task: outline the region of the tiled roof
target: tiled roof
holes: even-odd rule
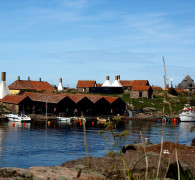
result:
[[[86,96],[90,101],[94,103],[94,104],[102,98],[104,97],[97,95],[86,95]]]
[[[101,99],[103,98],[111,104],[116,100],[120,98],[116,97],[111,97],[98,95],[80,94],[76,94],[62,93],[58,94],[52,93],[38,93],[26,92],[22,94],[26,96],[27,96],[33,101],[45,102],[52,103],[58,103],[62,100],[67,97],[71,99],[71,100],[77,104],[80,101],[85,98],[89,99],[91,102],[95,104],[97,102]]]
[[[79,80],[77,84],[77,88],[84,88],[95,87],[96,81],[94,80]]]
[[[155,86],[151,88],[154,90],[162,90],[162,88],[157,86]]]
[[[124,87],[132,87],[133,83],[133,81],[127,80],[120,80],[121,85]]]
[[[133,91],[147,91],[152,87],[150,86],[144,86],[140,85],[142,86],[133,85],[132,89],[130,90]]]
[[[134,80],[133,82],[133,86],[134,85],[138,86],[137,85],[139,86],[144,85],[145,86],[149,85],[149,84],[148,80]]]
[[[27,96],[33,101],[45,102],[52,103],[58,103],[66,97],[67,96],[63,96],[59,94],[49,93],[38,93],[26,92],[22,94]]]
[[[2,100],[1,98],[1,102],[11,103],[14,104],[18,104],[26,98],[29,98],[27,96],[21,95],[6,95]]]
[[[175,88],[175,91],[179,93],[181,93],[186,92],[182,89],[179,89]]]
[[[96,84],[96,87],[100,87],[104,84]]]
[[[69,94],[68,97],[73,101],[76,103],[77,103],[86,97],[84,94]]]
[[[41,81],[35,81],[27,80],[29,81],[25,80],[16,80],[16,81],[9,85],[9,89],[12,90],[32,90],[41,91],[52,92],[57,90],[48,83],[49,82]]]
[[[116,100],[120,98],[116,97],[113,97],[105,96],[103,97],[111,104]]]

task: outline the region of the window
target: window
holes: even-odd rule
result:
[[[142,97],[142,91],[139,91],[139,97]]]

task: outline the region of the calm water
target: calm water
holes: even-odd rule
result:
[[[60,165],[64,162],[84,157],[86,156],[85,150],[83,132],[83,127],[70,127],[60,124],[54,127],[38,126],[31,124],[27,124],[26,123],[24,127],[21,123],[15,123],[15,126],[13,126],[12,122],[0,122],[0,167],[14,167],[27,168],[33,166],[47,166]],[[123,124],[118,130],[118,132],[125,130],[131,131],[125,143],[141,142],[140,131],[141,131],[144,138],[149,138],[151,143],[160,143],[161,139],[161,134],[162,124],[157,122],[130,121]],[[90,155],[98,157],[106,155],[110,150],[114,150],[111,144],[105,140],[102,135],[98,135],[98,131],[102,128],[95,126],[97,127],[87,126],[87,138],[88,148]],[[178,132],[183,131],[178,137],[178,143],[190,145],[192,139],[195,138],[195,132],[189,133],[190,126],[195,125],[195,123],[186,123],[182,122],[182,123],[172,125],[170,124],[164,124],[164,141],[169,141],[171,136],[171,128],[172,126],[173,141],[176,141],[176,136]],[[108,131],[105,136],[111,137]]]

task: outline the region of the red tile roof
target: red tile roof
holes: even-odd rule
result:
[[[144,86],[148,86],[149,84],[148,80],[134,80],[133,82],[133,86],[134,85],[138,86],[137,85],[139,86],[144,85]]]
[[[175,91],[179,93],[183,93],[186,92],[182,89],[179,89],[175,88]]]
[[[97,87],[100,87],[104,84],[96,84]]]
[[[120,99],[118,97],[114,97],[104,96],[105,99],[111,104],[118,99]]]
[[[86,97],[84,94],[69,94],[68,97],[73,101],[76,103],[77,103]]]
[[[162,90],[162,88],[157,86],[155,86],[151,88],[154,90]]]
[[[133,91],[147,91],[152,87],[150,86],[144,86],[140,85],[142,86],[133,85],[132,89],[130,90]]]
[[[27,92],[23,93],[24,96],[28,96],[32,101],[46,102],[51,103],[58,103],[62,100],[67,97],[71,99],[71,100],[77,104],[80,101],[85,98],[88,98],[91,102],[95,104],[97,102],[101,99],[103,98],[109,102],[111,104],[116,100],[120,98],[116,97],[111,97],[98,95],[80,94],[61,93],[60,94],[50,93],[38,93]]]
[[[124,87],[132,87],[133,83],[133,81],[127,80],[120,80],[121,85]]]
[[[3,102],[15,104],[19,104],[21,102],[26,98],[29,98],[27,96],[21,95],[6,95],[2,100],[1,98],[1,102]]]
[[[52,92],[57,90],[48,83],[49,82],[41,81],[34,81],[28,80],[30,81],[24,80],[16,80],[16,81],[9,85],[9,89],[12,90],[32,90],[41,91]]]
[[[66,97],[67,96],[63,96],[59,94],[49,93],[38,93],[26,92],[22,94],[27,96],[33,101],[45,102],[52,103],[58,103]]]
[[[94,80],[79,80],[77,84],[77,88],[84,88],[95,87],[96,81]]]
[[[95,103],[104,97],[97,95],[86,95],[86,96],[89,100],[95,104]]]

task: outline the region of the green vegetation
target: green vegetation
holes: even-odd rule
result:
[[[152,110],[152,114],[156,114],[158,111],[162,112],[163,107],[164,95],[164,91],[162,90],[154,90],[152,99],[146,98],[130,98],[130,96],[129,92],[126,92],[122,94],[94,94],[96,95],[109,96],[114,97],[118,97],[122,99],[122,100],[128,104],[127,109],[139,110],[140,111],[147,109],[151,109]],[[170,88],[167,95],[166,99],[170,104],[172,108],[173,114],[174,115],[178,114],[179,110],[181,110],[184,106],[184,104],[189,103],[190,103],[191,106],[195,106],[195,94],[188,95],[190,94],[188,92],[182,93],[180,93],[176,92],[174,88]],[[165,107],[165,111],[168,115],[168,112],[170,112],[170,109],[169,104],[166,104]],[[75,91],[70,91],[72,90],[68,91],[71,93],[75,93]],[[83,93],[86,94],[90,94],[88,93]]]
[[[125,169],[125,177],[127,174],[127,178],[130,180],[132,179],[132,177],[133,173],[130,174],[130,171],[127,165],[123,154],[122,149],[123,146],[127,136],[130,134],[129,131],[122,131],[121,133],[117,131],[116,126],[117,128],[117,124],[119,124],[121,120],[121,117],[117,116],[114,116],[112,119],[112,121],[108,122],[106,127],[105,129],[106,131],[110,131],[111,135],[112,135],[112,139],[111,139],[108,137],[106,135],[103,130],[100,130],[98,133],[98,135],[103,134],[104,139],[105,139],[113,145],[113,147],[115,147],[120,156],[123,163],[123,165]],[[114,159],[115,154],[112,150],[112,152],[108,153],[108,156],[110,156]],[[114,166],[110,167],[110,168],[116,171],[116,168]]]
[[[0,106],[0,112],[1,114],[6,112],[7,111],[11,110],[10,109],[6,107],[6,106],[1,103]]]
[[[139,98],[135,99],[131,98],[130,97],[129,93],[125,93],[118,95],[116,94],[111,96],[114,96],[119,97],[129,105],[128,108],[128,109],[141,110],[149,108],[154,109],[152,110],[156,112],[158,111],[162,111],[163,107],[164,93],[163,91],[157,91],[153,93],[155,94],[154,95],[153,99],[143,98]],[[168,92],[167,101],[170,102],[172,108],[173,114],[178,114],[179,110],[181,110],[185,104],[189,102],[191,104],[189,105],[195,106],[195,94],[191,95],[190,100],[189,99],[189,95],[186,91],[186,93],[178,93],[177,97],[173,95]],[[168,103],[166,106],[165,104],[165,112],[169,112],[170,111]],[[174,93],[174,90],[172,90],[171,93]]]

